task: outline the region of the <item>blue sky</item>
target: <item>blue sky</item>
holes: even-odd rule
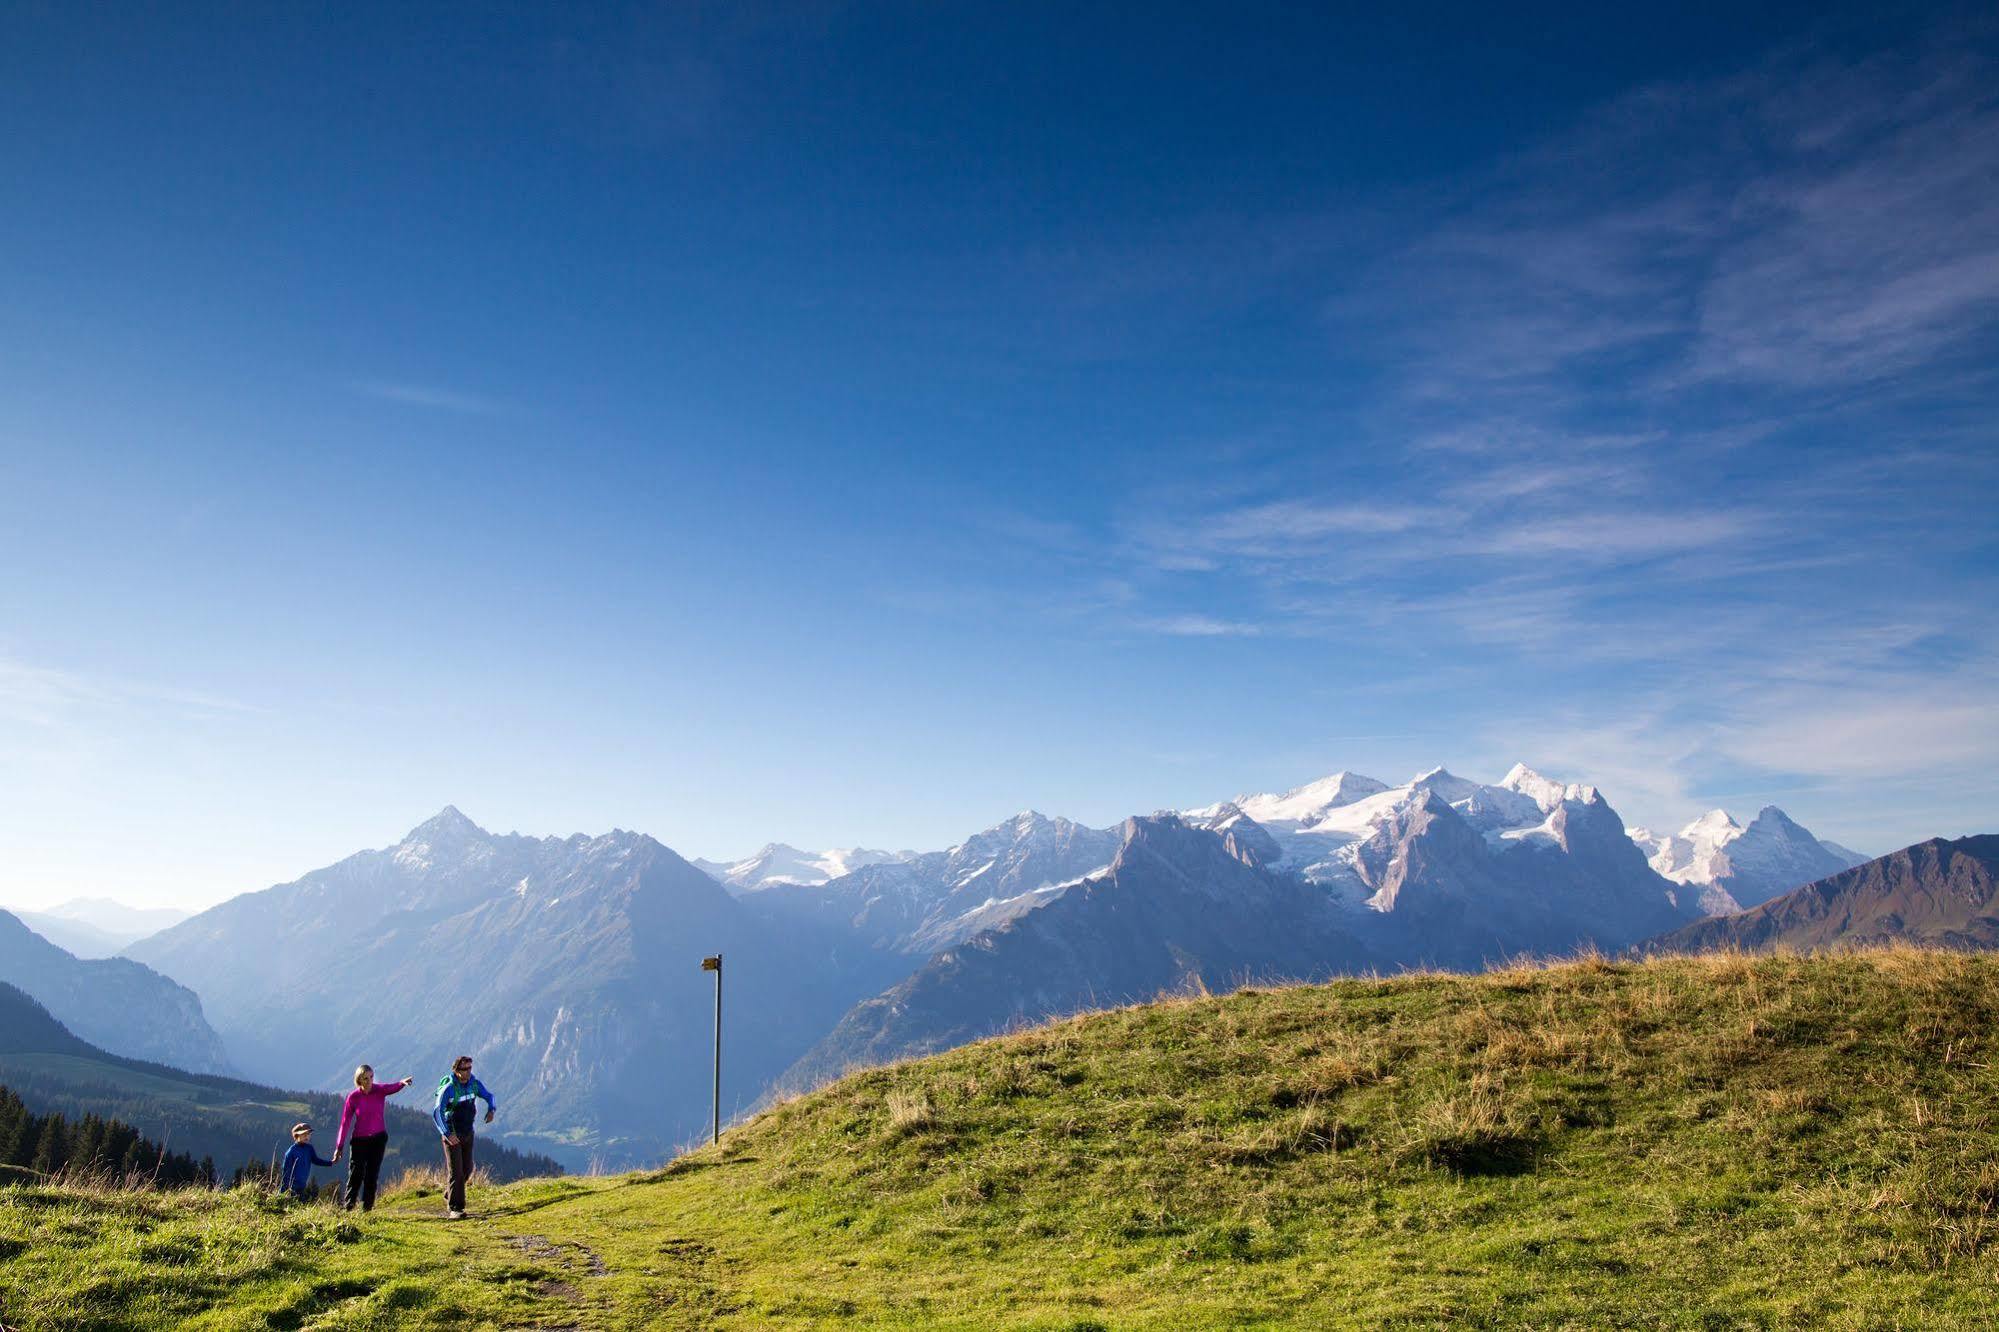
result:
[[[1999,743],[1999,41],[1975,9],[1692,6],[1654,15],[1466,6],[1402,18],[1266,7],[923,6],[341,9],[338,13],[14,5],[0,19],[0,901],[211,902],[393,839],[448,801],[490,827],[541,833],[640,827],[689,855],[743,854],[764,841],[933,848],[1029,805],[1096,823],[1355,769],[1394,781],[1439,763],[1491,780],[1514,760],[1600,785],[1630,823],[1677,826],[1709,806],[1780,804],[1816,831],[1867,851],[1992,828]]]

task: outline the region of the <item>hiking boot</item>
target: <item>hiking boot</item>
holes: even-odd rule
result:
[[[447,1219],[454,1220],[461,1220],[466,1218],[467,1214],[465,1211],[453,1209],[447,1211]]]

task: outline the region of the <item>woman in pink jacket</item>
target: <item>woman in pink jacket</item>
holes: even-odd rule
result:
[[[375,1083],[371,1066],[364,1064],[357,1068],[354,1077],[355,1089],[347,1094],[342,1107],[332,1160],[337,1164],[350,1140],[353,1149],[344,1196],[344,1207],[351,1211],[359,1199],[364,1211],[372,1210],[376,1195],[379,1175],[388,1140],[384,1101],[409,1085],[409,1078],[387,1083]]]

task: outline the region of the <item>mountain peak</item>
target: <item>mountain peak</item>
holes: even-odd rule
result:
[[[1409,787],[1411,792],[1426,791],[1438,794],[1446,804],[1469,798],[1479,790],[1478,784],[1457,776],[1444,767],[1440,766],[1421,773],[1410,780]]]
[[[1725,809],[1715,808],[1689,824],[1684,830],[1682,835],[1691,837],[1701,833],[1715,834],[1735,830],[1740,830],[1741,826]]]
[[[1230,808],[1260,823],[1271,822],[1309,824],[1323,819],[1331,811],[1354,803],[1389,789],[1383,782],[1347,770],[1343,770],[1279,794],[1240,795],[1208,811],[1211,816]]]
[[[434,834],[442,832],[479,832],[483,831],[454,805],[448,803],[435,815],[412,830],[412,836],[419,834]]]
[[[454,806],[447,805],[435,815],[410,831],[392,850],[397,862],[410,869],[427,870],[435,866],[440,855],[449,862],[489,840],[485,832]]]
[[[982,845],[994,839],[1016,839],[1030,835],[1042,828],[1066,822],[1061,819],[1052,819],[1036,810],[1026,809],[975,834],[957,847],[949,848],[954,852],[968,846]]]
[[[1497,785],[1528,797],[1544,810],[1551,810],[1572,796],[1587,803],[1594,793],[1590,788],[1566,786],[1562,783],[1546,777],[1522,763],[1516,762]]]

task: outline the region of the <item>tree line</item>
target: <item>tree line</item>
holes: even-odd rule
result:
[[[216,1185],[216,1170],[212,1158],[197,1160],[187,1153],[170,1153],[124,1122],[87,1113],[73,1123],[59,1112],[36,1116],[12,1090],[0,1085],[0,1164],[18,1168],[0,1174],[0,1183],[21,1180],[20,1170],[45,1177],[68,1173],[122,1180],[144,1180],[159,1186]]]

